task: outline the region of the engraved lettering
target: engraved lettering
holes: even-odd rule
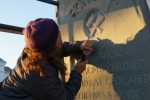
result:
[[[106,93],[103,91],[100,91],[96,92],[86,92],[88,93],[84,92],[84,93],[81,92],[76,95],[76,100],[79,99],[77,100],[84,99],[88,99],[101,98],[106,98]],[[107,95],[111,96],[111,93],[108,91],[109,94]]]
[[[131,84],[142,83],[146,83],[150,81],[150,75],[148,74],[140,74],[142,75],[137,75],[127,76],[117,77],[113,77],[113,85],[121,85],[125,84],[126,85]]]
[[[112,94],[109,90],[108,93],[108,98],[112,98]]]
[[[136,49],[130,48],[118,48],[120,49],[106,51],[100,52],[94,53],[96,54],[91,54],[88,58],[89,61],[93,61],[102,60],[100,59],[104,60],[109,58],[112,59],[117,57],[121,57],[125,55],[129,55],[127,56],[132,55],[134,55],[136,52],[135,53]]]
[[[76,11],[77,12],[78,12],[83,9],[83,8],[80,2],[79,2],[77,3],[76,3],[74,7]]]
[[[84,7],[88,5],[90,3],[89,0],[81,0],[81,4],[83,8]]]
[[[96,79],[86,80],[82,80],[81,86],[84,87],[88,87],[91,86],[89,87],[98,86],[105,85],[103,83],[103,79],[101,77],[100,79]]]
[[[75,16],[77,12],[75,11],[74,7],[70,10],[69,14],[72,16]]]
[[[111,85],[112,83],[111,79],[107,78],[106,79],[106,85]]]
[[[73,5],[72,9],[69,11],[69,15],[71,15],[73,17],[79,12],[87,6],[93,2],[99,1],[101,0],[81,0],[79,1]]]
[[[128,70],[135,69],[144,68],[145,66],[145,60],[143,59],[139,59],[141,60],[137,60],[125,62],[120,63],[122,62],[110,64],[107,65],[107,70],[110,71],[115,71]]]
[[[137,94],[138,90],[125,90],[121,91],[116,91],[117,95],[122,98],[139,98],[139,95]]]
[[[81,84],[82,87],[87,87],[88,85],[88,81],[87,80],[83,80]]]
[[[100,72],[104,72],[106,70],[94,67],[89,67],[87,68],[86,69],[82,74],[84,75],[91,74],[95,74]]]
[[[135,54],[136,49],[129,47],[130,48],[126,48],[126,54],[128,55]]]

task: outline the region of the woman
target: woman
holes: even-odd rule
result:
[[[17,62],[17,64],[13,70],[11,71],[9,75],[2,83],[0,95],[0,100],[73,100],[75,97],[80,88],[82,77],[81,73],[85,70],[87,62],[87,61],[88,60],[84,61],[79,60],[75,66],[74,70],[71,71],[69,81],[63,86],[59,77],[59,71],[61,75],[65,75],[67,70],[66,66],[62,60],[61,58],[67,56],[68,56],[77,52],[81,52],[81,50],[84,50],[93,51],[92,47],[92,43],[88,40],[82,43],[83,42],[75,42],[67,43],[69,42],[62,43],[61,40],[61,36],[56,23],[52,19],[40,18],[30,22],[29,23],[23,31],[24,36],[26,45],[22,53]]]

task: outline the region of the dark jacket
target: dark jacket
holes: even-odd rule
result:
[[[3,81],[0,94],[0,100],[73,100],[75,97],[80,88],[82,78],[81,74],[80,74],[74,70],[72,71],[71,72],[69,81],[63,86],[59,77],[57,68],[53,66],[53,64],[48,61],[46,61],[45,66],[47,69],[47,74],[44,78],[39,76],[40,75],[36,72],[30,72],[30,74],[26,73],[23,69],[24,65],[25,67],[26,62],[25,57],[23,52],[22,54],[19,58],[15,67],[10,73],[8,77]],[[75,53],[76,52],[80,52],[79,46],[81,42],[77,42],[67,43],[67,42],[62,44],[61,55],[63,57],[68,56]]]

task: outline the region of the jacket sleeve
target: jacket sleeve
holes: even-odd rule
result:
[[[36,81],[33,88],[35,90],[32,92],[32,96],[38,100],[72,100],[76,97],[75,96],[79,90],[81,85],[82,75],[77,72],[74,70],[71,72],[69,81],[63,86],[61,83],[61,81],[58,76],[58,73],[56,73],[56,69],[52,68],[50,69],[51,71],[47,74],[49,74],[47,78],[42,79],[44,80],[39,79],[41,80],[36,80]],[[40,86],[36,86],[38,85],[36,83],[40,84]],[[54,66],[50,66],[48,67],[52,67]]]
[[[76,41],[72,42],[63,42],[61,46],[61,57],[64,57],[69,56],[78,52],[81,52],[80,47],[80,46],[82,42],[80,41]]]

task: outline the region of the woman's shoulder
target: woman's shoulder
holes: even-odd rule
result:
[[[51,63],[53,62],[47,61],[45,62],[45,66],[47,73],[53,75],[51,74],[55,75],[53,74],[58,74],[58,70],[56,66],[54,65],[56,64]]]

